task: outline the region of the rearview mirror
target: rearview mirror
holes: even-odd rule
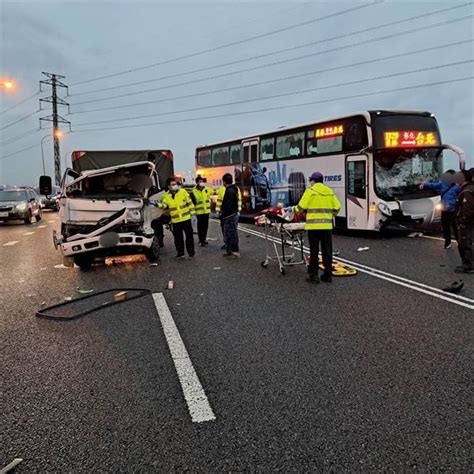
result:
[[[52,180],[50,176],[40,176],[39,181],[39,188],[40,194],[47,196],[51,194],[52,192]]]

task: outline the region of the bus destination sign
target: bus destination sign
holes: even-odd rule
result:
[[[388,148],[401,147],[412,147],[435,146],[439,146],[439,141],[435,132],[414,131],[389,131],[384,133],[384,146]]]
[[[317,138],[321,138],[338,136],[343,134],[343,125],[335,125],[317,129],[315,131],[315,137]]]

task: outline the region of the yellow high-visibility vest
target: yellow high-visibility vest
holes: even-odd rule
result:
[[[293,211],[299,212],[303,211],[307,212],[306,217],[305,230],[314,230],[333,229],[333,217],[338,214],[341,206],[339,201],[335,195],[332,189],[320,183],[315,183],[313,186],[305,191],[298,205],[293,207]]]
[[[195,210],[197,215],[210,214],[211,208],[211,197],[214,193],[213,189],[207,186],[200,190],[196,187],[192,188],[192,192],[196,201]]]
[[[216,209],[215,207],[216,212],[220,212],[222,203],[225,193],[226,188],[227,187],[223,186],[218,189],[217,194]],[[241,193],[240,188],[237,187],[238,191],[238,212],[240,213],[242,209],[242,197]]]
[[[158,205],[159,208],[168,210],[170,214],[172,224],[176,224],[191,219],[191,215],[195,214],[194,206],[188,193],[185,189],[181,189],[173,195],[170,191],[165,192],[162,201]]]

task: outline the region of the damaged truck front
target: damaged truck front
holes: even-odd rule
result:
[[[119,255],[144,254],[151,261],[157,261],[162,243],[162,223],[167,221],[160,210],[150,204],[150,200],[159,199],[160,190],[167,178],[173,175],[172,153],[168,151],[125,151],[109,152],[100,151],[96,152],[73,152],[73,169],[67,169],[61,184],[60,207],[60,227],[53,235],[54,245],[63,252],[65,266],[74,263],[84,270],[88,270],[96,259]]]

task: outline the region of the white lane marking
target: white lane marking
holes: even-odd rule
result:
[[[352,266],[362,273],[364,273],[420,292],[470,309],[474,309],[474,301],[473,299],[457,295],[448,295],[440,289],[433,287],[386,272],[355,262],[339,257],[333,259]],[[259,231],[252,230],[239,226],[239,230],[246,232],[264,239],[265,238],[264,234]],[[268,238],[273,242],[280,243],[280,240],[272,237]],[[309,254],[309,249],[305,245],[304,249],[305,253]]]
[[[22,235],[25,235],[26,236],[35,234],[35,231],[31,231],[33,232],[27,232]]]
[[[11,246],[15,245],[20,241],[10,241],[4,244],[2,245],[5,246]]]
[[[178,376],[191,418],[193,422],[198,423],[215,420],[215,416],[202,386],[200,382],[170,311],[165,299],[162,293],[154,293],[153,298],[157,312],[159,316],[168,345]]]
[[[48,226],[45,225],[40,225],[36,228],[44,228]]]

